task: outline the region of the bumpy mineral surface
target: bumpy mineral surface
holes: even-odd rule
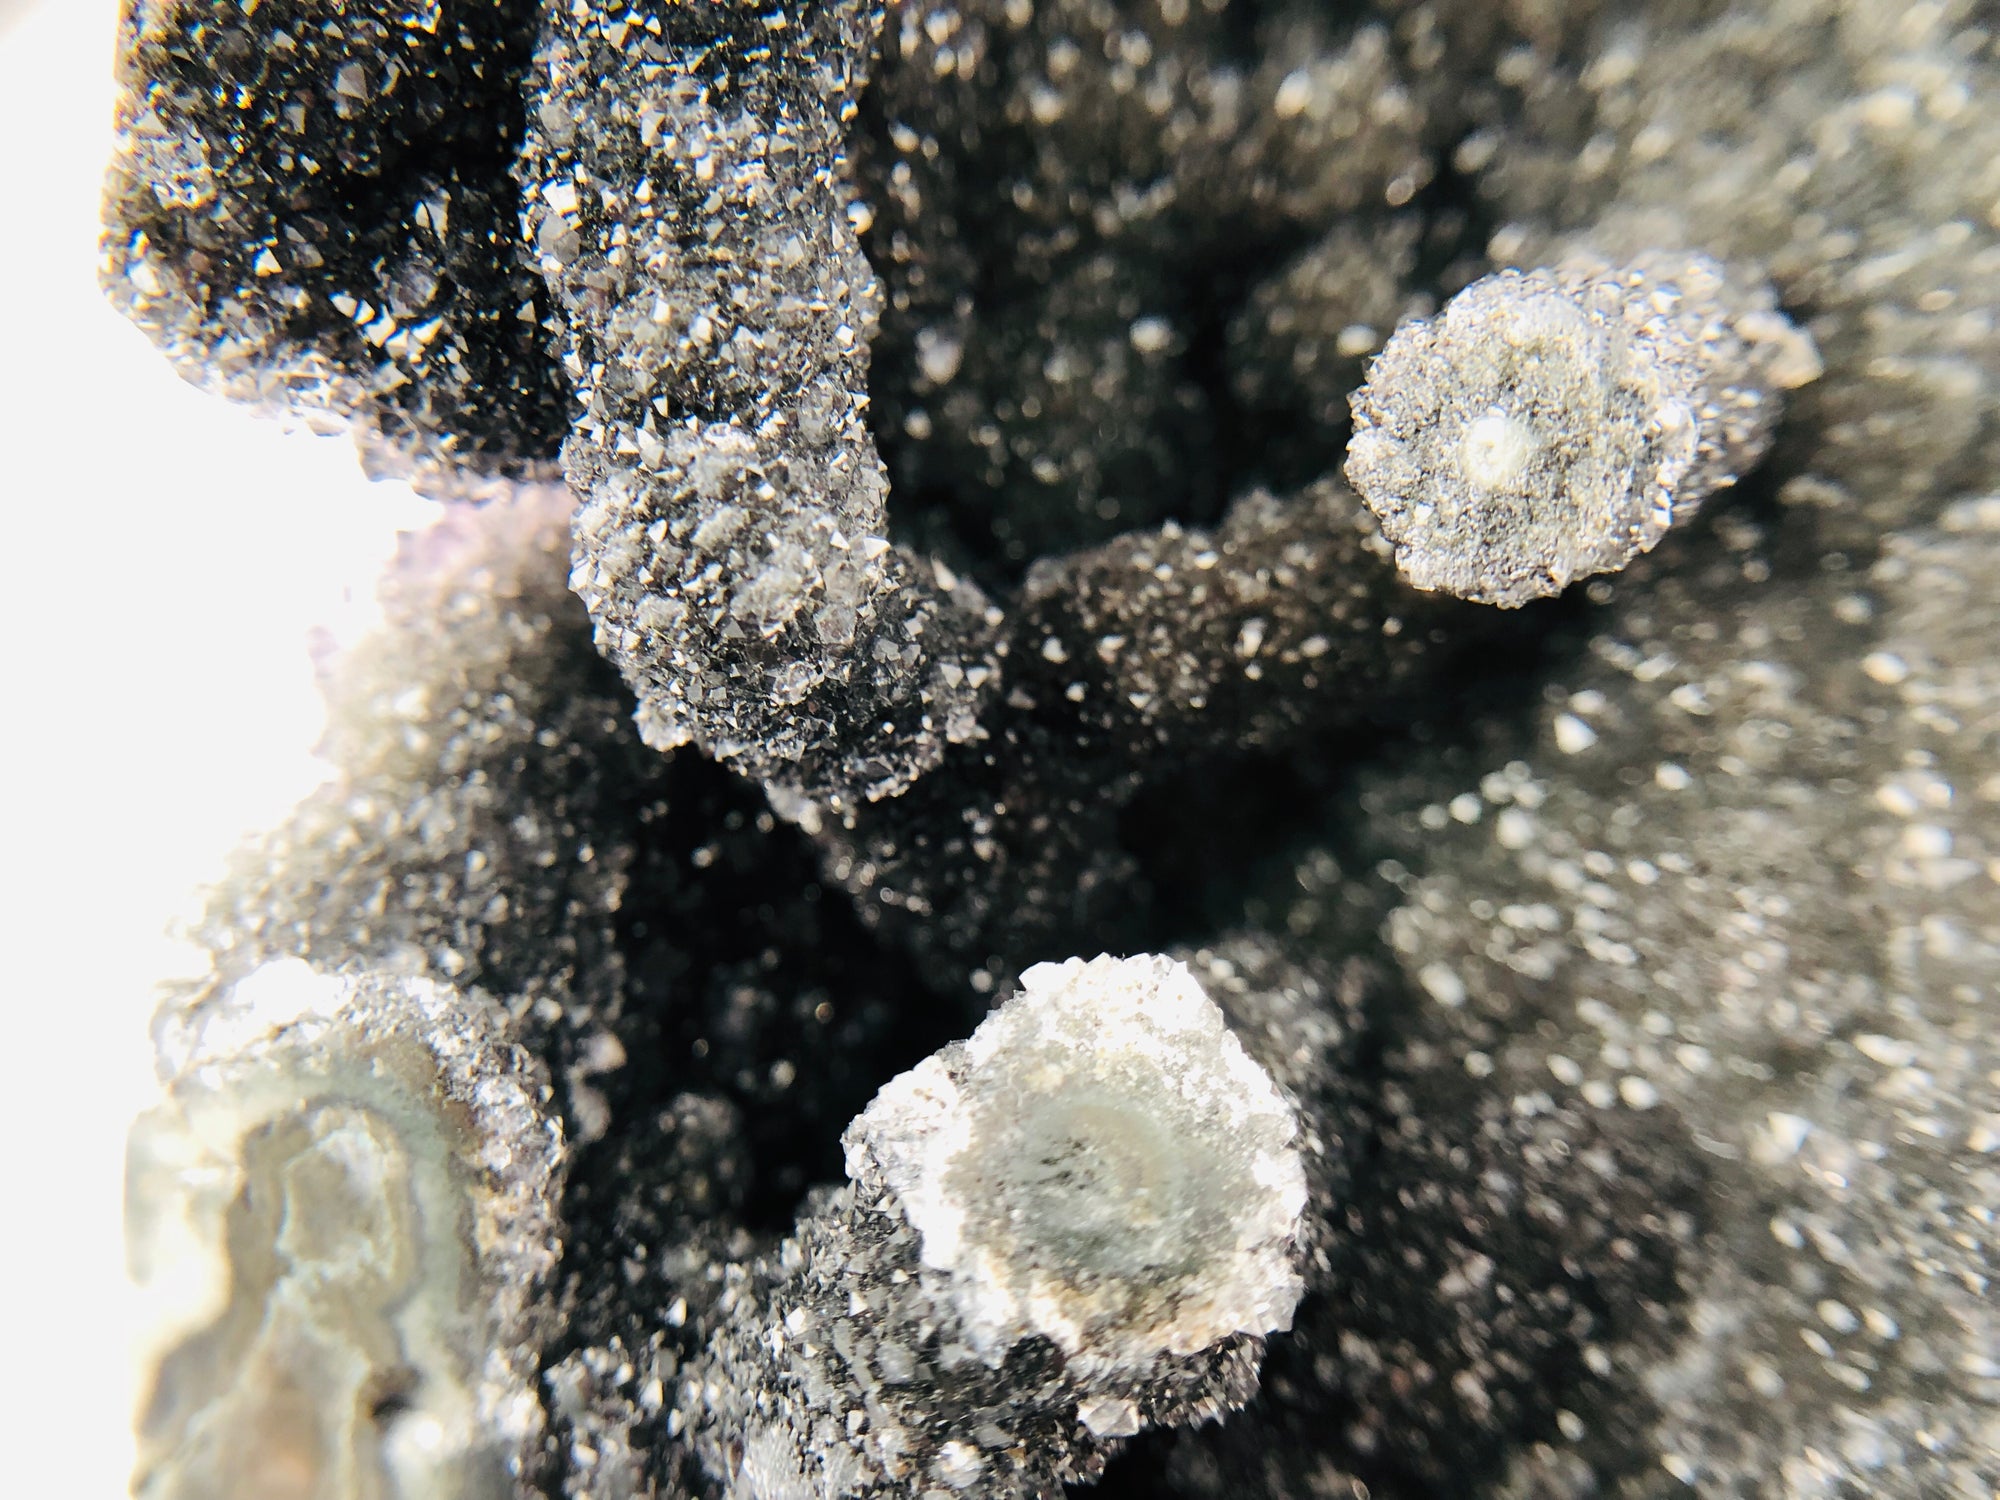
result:
[[[1612,266],[1575,254],[1553,270],[1496,273],[1455,296],[1435,321],[1414,320],[1396,331],[1353,399],[1356,426],[1344,470],[1381,520],[1402,572],[1417,586],[1503,606],[1559,592],[1578,578],[1619,569],[1764,455],[1776,417],[1776,392],[1816,377],[1819,364],[1808,340],[1772,309],[1769,294],[1732,287],[1724,268],[1701,256],[1649,257],[1635,266]]]
[[[125,7],[120,39],[119,149],[107,182],[104,281],[110,295],[192,382],[318,425],[351,421],[374,468],[458,490],[486,475],[549,470],[564,430],[567,398],[543,325],[548,298],[518,244],[519,193],[506,172],[522,132],[524,76],[539,22],[532,0],[419,0],[419,4],[290,0],[267,6],[136,0]]]
[[[155,1028],[165,1101],[132,1135],[131,1258],[155,1309],[137,1486],[148,1497],[1046,1497],[1088,1483],[1116,1497],[1989,1497],[2000,1486],[2000,670],[2000,21],[1977,0],[900,0],[436,0],[414,5],[128,1],[104,247],[106,289],[194,381],[358,434],[368,457],[459,498],[394,563],[375,636],[322,657],[332,779],[224,870],[194,931],[210,972],[164,996]]]
[[[1149,1426],[1198,1422],[1240,1405],[1254,1387],[1260,1335],[1288,1327],[1303,1284],[1297,1270],[1307,1189],[1296,1114],[1185,965],[1151,955],[1031,967],[1021,989],[972,1033],[889,1082],[845,1134],[849,1187],[818,1199],[776,1256],[748,1269],[683,1389],[697,1452],[735,1495],[896,1494],[942,1482],[949,1491],[1001,1498],[1049,1493],[1060,1480],[1094,1477],[1126,1438]]]
[[[1021,976],[1022,990],[968,1038],[890,1083],[846,1135],[850,1177],[878,1174],[921,1239],[922,1265],[942,1273],[972,1351],[994,1364],[1025,1337],[1046,1337],[1083,1373],[1143,1369],[1162,1353],[1192,1354],[1231,1335],[1287,1327],[1301,1286],[1288,1261],[1306,1191],[1291,1113],[1183,965],[1146,956],[1036,965]]]
[[[555,1322],[546,1294],[560,1250],[559,1207],[566,1157],[543,1068],[510,1040],[499,1007],[421,979],[322,976],[298,960],[279,960],[248,975],[162,1046],[181,1058],[165,1102],[133,1127],[128,1185],[134,1278],[149,1295],[149,1341],[157,1350],[134,1493],[148,1497],[351,1494],[498,1497],[519,1492],[541,1436],[540,1355]]]

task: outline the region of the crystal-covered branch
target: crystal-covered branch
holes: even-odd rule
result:
[[[866,423],[869,351],[880,295],[850,214],[843,138],[872,53],[881,10],[855,1],[808,6],[798,19],[733,0],[701,6],[551,7],[538,61],[543,90],[522,164],[533,249],[566,318],[565,361],[578,404],[564,465],[580,498],[573,583],[594,617],[599,643],[639,694],[643,732],[660,749],[692,742],[755,779],[837,802],[894,794],[973,732],[982,689],[994,676],[980,640],[988,627],[979,595],[885,540],[887,480]]]
[[[699,1455],[736,1496],[905,1494],[937,1487],[974,1496],[1042,1496],[1063,1480],[1093,1477],[1122,1438],[1150,1426],[1202,1421],[1243,1402],[1254,1388],[1262,1334],[1287,1327],[1302,1287],[1297,1261],[1307,1186],[1294,1109],[1232,1033],[1186,966],[1144,955],[1036,966],[1023,975],[1023,991],[972,1033],[889,1083],[845,1135],[849,1184],[818,1202],[777,1257],[744,1272],[706,1358],[687,1374],[681,1398]]]
[[[1776,310],[1774,296],[1703,255],[1651,254],[1618,267],[1580,251],[1552,269],[1498,272],[1463,290],[1433,319],[1408,323],[1391,338],[1353,399],[1355,429],[1345,473],[1380,519],[1402,572],[1415,586],[1508,607],[1560,591],[1575,579],[1619,569],[1756,463],[1770,442],[1782,391],[1814,379],[1819,365],[1810,341]]]
[[[494,1004],[424,980],[370,974],[338,980],[286,959],[252,972],[218,1005],[171,1023],[163,1054],[178,1060],[163,1104],[136,1122],[130,1140],[127,1231],[131,1264],[151,1312],[149,1376],[134,1494],[149,1500],[256,1494],[530,1496],[544,1415],[538,1393],[541,1346],[557,1325],[548,1286],[560,1253],[558,1208],[567,1158],[545,1071],[512,1041],[506,1015]]]

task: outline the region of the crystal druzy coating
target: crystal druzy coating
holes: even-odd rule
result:
[[[507,172],[522,124],[522,88],[539,19],[533,0],[282,0],[243,5],[131,0],[122,9],[118,150],[106,182],[102,278],[108,295],[194,383],[320,428],[352,423],[372,467],[445,492],[475,490],[490,476],[552,475],[567,396],[543,325],[546,296],[518,243],[519,192]]]
[[[799,18],[731,2],[667,7],[646,31],[593,7],[550,7],[539,57],[546,88],[532,121],[521,171],[531,190],[523,221],[559,308],[580,412],[563,455],[577,495],[575,588],[593,616],[600,645],[639,694],[647,740],[663,750],[691,741],[750,777],[823,800],[868,800],[900,791],[972,732],[982,691],[995,677],[984,651],[984,598],[887,541],[887,479],[866,424],[869,342],[882,297],[848,212],[843,129],[867,80],[878,14],[855,6],[807,6]]]
[[[166,998],[156,1032],[170,1107],[134,1135],[133,1249],[150,1266],[204,1245],[156,1344],[141,1482],[164,1496],[298,1485],[333,1500],[512,1488],[551,1500],[1039,1500],[1093,1482],[1112,1500],[1971,1496],[2000,1487],[1996,1041],[2000,523],[2000,40],[1975,0],[1358,0],[433,0],[128,3],[103,254],[109,293],[188,375],[227,395],[358,430],[369,458],[465,499],[399,556],[374,636],[323,656],[332,779],[233,859],[193,931],[209,967]],[[371,1073],[338,1100],[311,1083],[372,1046],[449,1080],[466,1059],[535,1095],[525,1136]],[[479,1239],[405,1210],[479,1194],[426,1165],[470,1141],[512,1141],[523,1212]],[[231,1029],[247,979],[304,962],[334,1014]],[[312,1346],[312,1397],[237,1377]],[[473,1314],[439,1334],[436,1272],[457,1266]],[[267,1234],[285,1200],[343,1207]]]
[[[1088,1366],[1141,1368],[1163,1352],[1188,1355],[1234,1334],[1260,1334],[1287,1327],[1301,1288],[1293,1254],[1307,1194],[1292,1109],[1247,1054],[1184,964],[1143,956],[1037,965],[1023,973],[1021,994],[990,1016],[962,1046],[948,1049],[888,1085],[847,1133],[851,1176],[871,1159],[921,1237],[923,1264],[945,1274],[973,1348],[992,1363],[1023,1338],[1039,1333]]]
[[[1770,295],[1731,289],[1723,267],[1703,256],[1649,256],[1638,266],[1612,267],[1588,257],[1572,257],[1555,270],[1505,271],[1481,279],[1450,300],[1436,319],[1408,322],[1390,339],[1353,398],[1354,427],[1345,472],[1381,522],[1402,573],[1416,587],[1506,607],[1559,591],[1576,579],[1620,569],[1762,456],[1776,418],[1778,389],[1814,378],[1818,365],[1809,340],[1771,309]]]
[[[813,1203],[779,1251],[746,1268],[685,1384],[678,1412],[705,1467],[742,1495],[902,1494],[927,1475],[957,1492],[1019,1500],[1095,1474],[1142,1429],[1196,1424],[1238,1407],[1254,1392],[1264,1335],[1287,1328],[1303,1288],[1308,1186],[1298,1108],[1249,1055],[1187,965],[1161,956],[1040,964],[1022,976],[1022,988],[974,1031],[889,1082],[844,1133],[848,1186]]]

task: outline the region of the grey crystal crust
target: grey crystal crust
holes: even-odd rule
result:
[[[422,0],[415,4],[281,0],[247,6],[128,0],[121,19],[117,150],[105,186],[102,280],[110,299],[148,334],[189,381],[320,429],[354,425],[370,466],[444,492],[478,487],[484,478],[549,476],[565,424],[567,395],[543,325],[547,300],[517,237],[518,194],[509,174],[523,110],[521,90],[538,19],[530,0]]]
[[[158,1028],[168,1078],[248,977],[291,957],[345,985],[434,986],[433,1042],[494,1007],[546,1077],[567,1150],[561,1262],[538,1294],[541,1437],[516,1453],[535,1492],[565,1499],[1055,1493],[1091,1482],[1110,1500],[1986,1496],[2000,1479],[1991,1297],[1996,1156],[1993,499],[2000,468],[2000,51],[1980,1],[1020,0],[331,8],[264,3],[130,7],[106,251],[112,295],[195,376],[226,392],[354,423],[435,487],[486,496],[402,551],[372,640],[325,654],[331,781],[230,862],[194,931],[209,971],[169,995]],[[1172,954],[1282,1102],[1304,1191],[1280,1279],[1253,1253],[1161,1268],[1253,1200],[1214,1186],[1236,1151],[1213,1048],[1138,1047],[1038,965],[1086,954]],[[1208,1344],[1151,1358],[1134,1346],[1186,1314]],[[574,493],[496,482],[543,468],[561,443]],[[441,267],[433,302],[398,311],[417,263]]]
[[[1399,327],[1353,397],[1355,430],[1348,446],[1345,473],[1382,522],[1404,576],[1416,587],[1507,607],[1560,591],[1576,579],[1619,569],[1758,461],[1770,440],[1781,390],[1815,379],[1821,367],[1810,340],[1776,312],[1768,290],[1733,285],[1725,268],[1704,256],[1653,256],[1621,266],[1579,251],[1552,270],[1501,271],[1459,292],[1436,317]]]
[[[866,81],[880,10],[856,3],[809,7],[798,28],[735,1],[670,9],[647,24],[595,7],[553,7],[536,56],[541,89],[520,170],[529,200],[523,223],[567,325],[563,356],[580,408],[565,453],[566,473],[580,497],[573,582],[592,614],[601,647],[638,691],[647,741],[664,750],[690,741],[756,779],[833,800],[869,800],[898,792],[974,731],[978,704],[992,677],[983,597],[887,539],[887,480],[865,421],[868,360],[881,294],[858,242],[844,166],[843,128]]]
[[[1093,1478],[1125,1439],[1150,1426],[1201,1422],[1241,1404],[1254,1388],[1262,1335],[1288,1327],[1297,1299],[1306,1177],[1295,1107],[1247,1052],[1187,966],[1161,956],[1040,964],[974,1033],[891,1080],[844,1134],[849,1185],[818,1200],[775,1256],[742,1271],[704,1356],[688,1373],[681,1397],[697,1453],[731,1496],[890,1495],[933,1489],[993,1498],[1048,1494],[1059,1481]]]

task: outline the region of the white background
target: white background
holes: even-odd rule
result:
[[[7,1437],[0,1492],[26,1500],[112,1500],[124,1493],[132,1455],[119,1204],[123,1130],[151,1089],[146,1023],[156,984],[190,960],[164,933],[244,832],[273,821],[325,772],[309,755],[321,720],[303,643],[315,621],[355,627],[398,525],[417,524],[429,508],[400,486],[365,484],[347,442],[293,434],[182,385],[143,337],[108,310],[95,287],[98,179],[110,145],[115,0],[0,0],[0,521],[0,1107],[6,1166],[0,1197],[0,1431]]]

